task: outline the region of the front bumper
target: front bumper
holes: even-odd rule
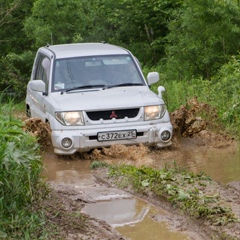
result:
[[[105,141],[101,141],[101,142],[97,140],[97,133],[103,131],[102,129],[75,130],[56,131],[56,130],[52,131],[52,141],[55,153],[59,155],[71,155],[77,152],[85,152],[90,150],[96,148],[108,147],[115,144],[130,145],[134,145],[142,143],[148,145],[156,145],[159,147],[166,147],[171,145],[172,131],[172,126],[170,122],[165,122],[167,123],[162,123],[151,125],[138,126],[130,127],[108,127],[104,129],[104,132],[121,131],[126,131],[130,129],[136,129],[137,133],[137,137],[135,139],[119,140]],[[64,138],[68,138],[72,140],[72,145],[68,148],[62,148],[62,141]],[[161,139],[161,133],[164,131],[168,131],[171,136],[166,142]]]

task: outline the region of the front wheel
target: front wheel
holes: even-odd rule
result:
[[[29,106],[27,104],[26,107],[26,114],[28,118],[31,118],[31,111]]]

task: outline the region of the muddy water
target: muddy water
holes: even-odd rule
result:
[[[104,220],[119,231],[124,236],[133,240],[170,239],[168,240],[190,239],[189,233],[177,231],[166,212],[160,208],[155,208],[148,203],[137,198],[127,197],[112,197],[106,195],[93,203],[87,205],[83,211],[98,219]],[[225,184],[234,181],[240,181],[240,152],[234,147],[217,149],[211,148],[193,148],[185,144],[185,147],[178,150],[157,150],[151,152],[147,155],[138,160],[128,159],[126,154],[124,154],[124,159],[119,159],[121,161],[133,164],[139,165],[143,164],[153,166],[159,168],[167,164],[171,164],[175,162],[180,166],[188,169],[194,172],[204,172],[215,180]],[[90,171],[91,160],[62,158],[55,155],[51,149],[45,153],[44,160],[45,169],[44,174],[48,180],[58,183],[63,183],[70,184],[74,186],[89,185],[94,181]],[[110,160],[108,156],[108,161],[118,161],[118,159]]]
[[[128,238],[133,240],[137,240],[141,239],[146,240],[164,239],[169,240],[186,240],[190,239],[187,234],[181,233],[183,232],[178,232],[175,230],[171,230],[171,228],[170,224],[166,221],[162,220],[163,221],[156,221],[151,217],[151,213],[155,214],[156,213],[156,209],[150,209],[150,213],[141,221],[137,222],[136,224],[126,225],[116,228],[122,235],[128,237]],[[159,210],[158,214],[162,214],[160,215],[164,217],[164,213],[165,214],[163,210],[161,211]]]
[[[124,236],[134,240],[146,240],[161,239],[176,240],[178,239],[185,240],[189,239],[187,234],[182,232],[178,232],[171,229],[171,224],[169,224],[169,214],[164,210],[160,208],[157,209],[146,202],[137,198],[131,198],[125,199],[116,199],[109,201],[100,201],[96,203],[89,204],[85,207],[84,212],[89,214],[93,217],[98,218],[105,221],[114,228],[118,231]]]
[[[177,151],[176,154],[172,154],[168,157],[162,157],[161,152],[154,152],[151,157],[154,159],[153,167],[162,167],[172,162],[176,162],[178,166],[186,168],[190,171],[197,173],[204,172],[214,180],[223,184],[229,183],[233,181],[240,181],[240,152],[237,146],[235,145],[230,147],[218,148],[208,148],[204,147],[196,148],[189,147],[189,148],[185,146],[181,151]]]

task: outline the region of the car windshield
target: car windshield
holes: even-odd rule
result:
[[[136,65],[132,59],[129,55],[115,55],[113,56],[106,56],[84,57],[79,58],[57,59],[55,62],[53,78],[52,85],[52,91],[62,91],[74,89],[81,89],[94,88],[95,85],[98,89],[99,86],[107,88],[113,86],[129,86],[146,85]]]

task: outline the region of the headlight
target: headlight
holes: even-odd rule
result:
[[[153,120],[162,118],[166,111],[166,106],[164,105],[157,105],[155,106],[148,106],[144,107],[144,120]]]
[[[84,125],[84,121],[82,112],[80,111],[78,112],[56,112],[55,114],[56,118],[61,124],[66,125],[76,126],[80,125]]]

